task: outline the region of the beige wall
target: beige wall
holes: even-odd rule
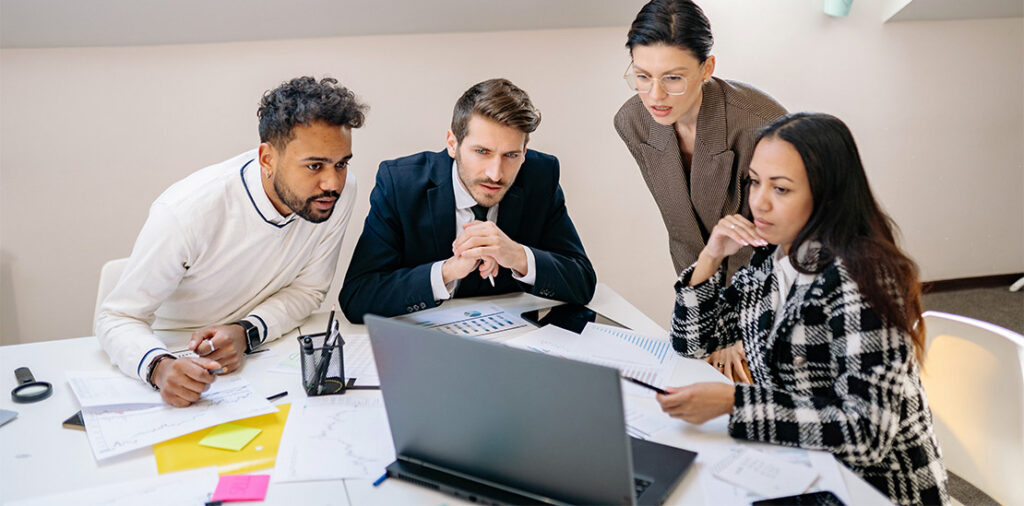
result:
[[[171,183],[205,165],[222,160],[257,144],[255,107],[262,92],[297,74],[335,75],[372,106],[367,125],[356,133],[354,169],[361,183],[360,196],[343,250],[333,298],[368,209],[367,199],[378,161],[426,149],[440,149],[453,102],[471,83],[504,75],[529,91],[545,117],[530,146],[560,156],[568,206],[602,282],[612,286],[660,323],[666,324],[671,307],[673,275],[662,222],[632,160],[612,129],[611,116],[630,94],[619,77],[629,61],[623,45],[628,19],[618,28],[493,33],[382,36],[159,47],[3,50],[0,59],[0,345],[91,334],[91,316],[100,266],[108,259],[127,256],[152,200]],[[921,263],[926,280],[1024,271],[1024,34],[1021,19],[881,24],[881,0],[858,0],[849,19],[829,19],[810,1],[764,2],[717,0],[704,2],[715,31],[718,75],[756,84],[793,110],[812,109],[834,113],[851,124],[877,195],[903,229],[907,249]]]

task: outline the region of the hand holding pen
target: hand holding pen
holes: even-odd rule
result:
[[[473,259],[485,261],[480,270],[483,274],[488,261],[496,263],[490,269],[490,275],[496,274],[499,267],[506,267],[521,276],[528,275],[528,258],[525,247],[510,238],[493,222],[486,222],[474,221],[465,225],[462,232],[453,243],[453,252],[456,257]]]

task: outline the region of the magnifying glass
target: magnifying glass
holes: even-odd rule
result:
[[[52,386],[49,382],[36,381],[30,370],[26,367],[20,367],[15,370],[15,374],[18,384],[11,392],[12,400],[17,403],[31,403],[40,401],[49,397],[52,393]]]

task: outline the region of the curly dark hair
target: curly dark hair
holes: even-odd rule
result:
[[[357,101],[353,92],[343,86],[338,85],[338,81],[330,77],[323,77],[319,82],[311,76],[302,76],[290,80],[263,95],[257,114],[259,121],[259,133],[261,142],[270,143],[280,150],[294,137],[293,130],[296,125],[309,125],[316,121],[322,121],[334,126],[361,127],[368,107]]]

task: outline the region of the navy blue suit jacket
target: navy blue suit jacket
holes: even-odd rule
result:
[[[455,199],[451,172],[453,161],[446,151],[421,153],[381,163],[370,199],[371,207],[352,257],[339,297],[339,305],[351,323],[362,323],[365,313],[393,316],[437,306],[430,282],[431,265],[452,255],[451,245],[456,237]],[[596,283],[596,275],[567,212],[559,180],[559,165],[556,157],[528,149],[516,179],[499,204],[497,226],[513,240],[532,249],[536,262],[536,283],[532,286],[515,281],[507,268],[500,268],[493,289],[487,281],[465,286],[476,286],[476,290],[456,290],[458,297],[482,296],[524,291],[543,297],[584,304],[592,298]]]

